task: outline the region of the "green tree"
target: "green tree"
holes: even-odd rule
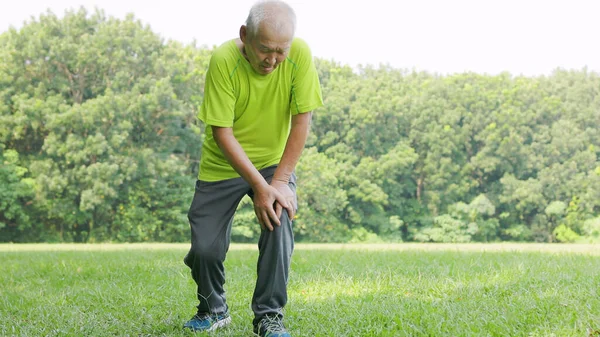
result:
[[[21,153],[36,183],[36,208],[42,212],[35,222],[44,224],[45,230],[56,235],[54,239],[64,241],[93,241],[116,240],[128,241],[183,240],[187,233],[184,218],[193,184],[192,158],[196,158],[201,141],[201,129],[191,124],[196,113],[192,103],[200,101],[201,91],[196,87],[203,72],[194,69],[208,54],[174,44],[165,45],[159,37],[130,15],[124,20],[107,18],[99,11],[90,15],[83,9],[76,12],[67,12],[62,20],[48,13],[24,26],[20,31],[12,30],[2,35],[2,49],[8,61],[1,69],[3,106],[0,141]],[[173,55],[181,56],[173,61]]]
[[[30,206],[34,200],[35,184],[31,178],[27,178],[28,171],[26,167],[21,166],[19,160],[19,154],[14,150],[3,150],[3,144],[0,145],[0,242],[15,241],[24,241],[31,237],[27,231],[32,229],[29,213],[31,209]]]

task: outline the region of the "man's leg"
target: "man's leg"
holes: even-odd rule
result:
[[[235,211],[242,197],[247,193],[249,186],[241,177],[217,182],[209,182],[197,181],[194,197],[188,215],[191,231],[191,248],[184,260],[185,264],[191,268],[192,276],[197,285],[197,294],[199,302],[198,313],[216,314],[227,312],[227,307],[224,289],[225,278],[224,261],[229,247],[231,227]]]
[[[280,218],[281,226],[274,226],[274,231],[262,230],[258,245],[259,247],[259,257],[257,265],[257,281],[252,302],[252,307],[255,315],[254,322],[255,327],[266,314],[283,316],[282,311],[287,302],[287,285],[290,265],[294,244],[292,221],[289,217],[287,211],[284,209]],[[274,166],[260,171],[269,183],[270,182],[275,170]],[[296,193],[296,176],[292,175],[289,185],[293,192]],[[294,206],[297,207],[297,200]]]

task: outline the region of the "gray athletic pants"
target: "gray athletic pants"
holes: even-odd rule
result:
[[[197,181],[193,200],[188,214],[191,230],[191,248],[184,260],[185,264],[191,268],[191,274],[197,285],[198,309],[199,313],[222,313],[228,310],[224,289],[225,273],[223,264],[230,244],[230,234],[235,211],[244,194],[253,197],[253,190],[242,177],[214,182]],[[281,218],[281,226],[274,226],[274,231],[262,230],[258,244],[259,252],[257,267],[257,280],[252,301],[252,309],[255,315],[254,322],[255,326],[265,314],[275,314],[282,315],[282,310],[287,301],[287,284],[291,257],[294,245],[292,222],[284,209]],[[276,166],[272,166],[259,171],[269,184],[274,174]],[[296,195],[296,176],[292,175],[289,186]],[[297,199],[294,206],[297,207]]]

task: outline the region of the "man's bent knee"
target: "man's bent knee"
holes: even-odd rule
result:
[[[192,244],[192,246],[190,250],[184,259],[185,264],[191,267],[195,262],[223,262],[225,259],[226,251],[224,247],[219,247],[219,245]]]

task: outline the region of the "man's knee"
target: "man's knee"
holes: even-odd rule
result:
[[[289,216],[288,212],[285,210],[283,210],[282,214],[279,219],[280,220],[280,224],[278,227],[275,223],[273,232],[270,233],[276,237],[280,237],[281,239],[289,237],[293,235],[293,224],[292,220]]]
[[[214,244],[194,243],[188,253],[184,259],[184,261],[187,265],[191,267],[194,263],[199,262],[211,263],[214,262],[223,262],[225,259],[226,249],[220,245]]]
[[[280,218],[280,222],[282,225],[283,227],[284,223],[291,231],[292,228],[293,220],[290,216],[287,210],[284,209]]]

